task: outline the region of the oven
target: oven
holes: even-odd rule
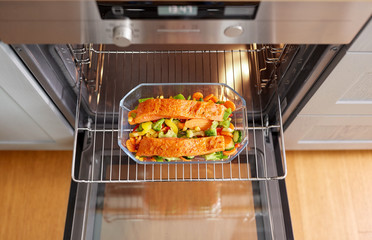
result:
[[[372,3],[341,2],[221,1],[87,1],[8,1],[0,2],[0,39],[9,45],[29,70],[75,133],[71,188],[64,239],[293,239],[285,181],[287,172],[283,131],[287,128],[311,95],[319,86],[345,53],[349,45],[371,16]],[[245,99],[247,107],[244,118],[247,122],[248,146],[229,163],[138,164],[129,158],[117,145],[119,126],[119,101],[133,88],[142,83],[176,84],[189,83],[223,83],[234,89]]]

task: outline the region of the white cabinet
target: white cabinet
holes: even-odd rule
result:
[[[286,148],[290,150],[294,149],[298,150],[303,149],[372,149],[372,40],[372,20],[352,46],[325,81],[291,124],[285,132]]]
[[[43,149],[47,150],[66,149],[73,149],[73,129],[62,116],[53,103],[28,70],[9,46],[0,42],[0,127],[0,149],[11,149],[24,150],[29,149],[38,150]]]

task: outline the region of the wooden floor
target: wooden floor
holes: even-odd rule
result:
[[[288,166],[287,188],[294,234],[296,239],[306,240],[315,239],[319,240],[324,239],[334,239],[341,240],[345,239],[356,240],[368,240],[372,239],[372,151],[303,151],[299,152],[287,152]]]
[[[63,236],[68,198],[71,178],[71,164],[72,152],[68,151],[67,152],[41,151],[43,152],[22,151],[18,152],[14,151],[0,151],[0,181],[1,185],[0,196],[0,239],[5,240],[11,240],[15,239],[20,240],[62,239]]]
[[[372,151],[305,151],[295,152],[287,152],[288,166],[287,189],[295,238],[300,240],[315,239],[319,240],[338,239],[363,240],[372,239]],[[25,239],[29,240],[50,239],[62,239],[63,235],[70,182],[70,176],[72,152],[51,152],[47,151],[31,152],[0,151],[0,181],[2,188],[0,192],[0,207],[2,211],[0,215],[0,239]]]

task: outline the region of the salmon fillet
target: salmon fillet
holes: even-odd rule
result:
[[[144,138],[141,140],[136,156],[144,156],[148,157],[153,156],[169,157],[192,156],[203,155],[211,153],[225,150],[224,136],[217,136],[215,137],[208,137],[188,139],[182,138]]]
[[[133,125],[134,124],[138,124],[143,122],[152,121],[164,118],[191,119],[198,118],[210,120],[223,121],[223,117],[226,107],[222,105],[211,102],[203,102],[191,100],[169,99],[150,99],[146,101],[139,104],[137,110],[131,111],[136,113],[136,117],[129,123]]]

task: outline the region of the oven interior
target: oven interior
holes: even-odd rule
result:
[[[276,171],[272,171],[269,166],[275,166],[277,160],[269,154],[273,145],[273,134],[277,137],[282,152],[280,161],[286,170],[280,98],[278,92],[279,78],[278,74],[292,52],[298,48],[293,45],[264,45],[260,44],[211,46],[205,45],[187,46],[154,46],[148,45],[132,46],[125,49],[110,45],[86,44],[88,45],[68,45],[69,50],[73,53],[75,63],[78,67],[79,80],[76,84],[78,88],[78,114],[76,119],[77,135],[81,134],[85,136],[84,148],[80,157],[75,155],[73,166],[73,176],[77,181],[88,182],[114,182],[159,181],[165,180],[176,181],[227,180],[258,180],[281,179],[286,175],[285,171],[280,174]],[[147,166],[133,162],[117,145],[119,101],[132,89],[142,83],[193,83],[224,83],[231,87],[241,95],[247,103],[248,141],[248,147],[236,158],[231,163],[223,164],[216,163],[204,164],[151,164]],[[76,161],[92,163],[90,170],[76,168],[85,165]]]

